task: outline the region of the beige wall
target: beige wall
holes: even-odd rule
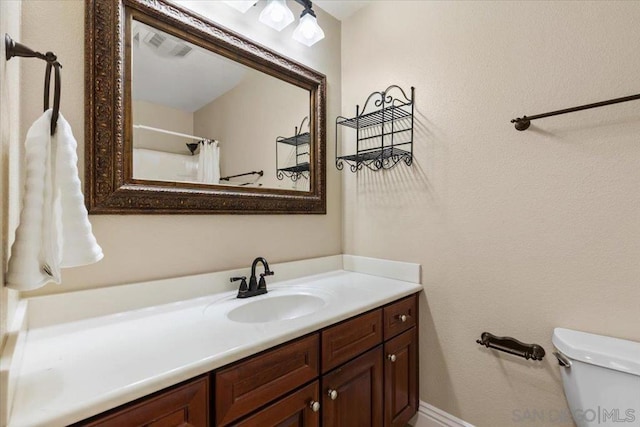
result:
[[[43,294],[90,288],[246,266],[257,256],[265,256],[271,263],[341,253],[341,220],[339,175],[329,167],[327,215],[248,215],[153,216],[127,215],[120,216],[96,215],[90,217],[95,234],[105,253],[105,258],[95,265],[63,270],[62,286],[48,285],[35,293]],[[70,123],[79,142],[79,158],[84,156],[84,2],[67,0],[43,1],[31,0],[23,3],[23,41],[33,47],[55,51],[63,65],[61,110]],[[321,12],[319,16],[327,37],[310,49],[290,39],[293,28],[287,28],[280,33],[257,23],[258,7],[244,15],[219,2],[188,2],[201,15],[213,17],[221,23],[327,75],[328,83],[328,117],[335,117],[340,111],[340,22]],[[41,113],[43,64],[24,64],[22,115],[23,132]],[[328,143],[328,157],[333,158],[332,146]],[[329,136],[334,132],[329,120],[327,131]],[[292,10],[299,11],[299,6],[291,4]]]
[[[23,59],[5,60],[4,41],[0,47],[0,104],[0,187],[1,197],[0,218],[2,241],[0,248],[0,260],[2,267],[0,271],[0,283],[4,284],[4,278],[10,246],[14,236],[10,236],[9,229],[15,228],[19,214],[19,194],[21,169],[18,160],[21,150],[21,144],[19,140],[20,122],[20,70]],[[21,41],[20,22],[21,3],[16,1],[0,1],[0,35],[7,33],[16,41]],[[13,316],[19,293],[0,285],[0,352],[3,347],[8,323]]]
[[[520,133],[509,123],[510,118],[636,93],[640,10],[638,2],[423,2],[377,1],[344,22],[342,66],[343,95],[340,109],[340,24],[320,11],[319,18],[328,38],[309,49],[290,40],[291,28],[279,33],[256,23],[258,7],[243,15],[214,2],[188,2],[196,10],[328,75],[328,136],[333,135],[333,117],[350,112],[372,92],[393,83],[417,88],[415,164],[383,173],[344,171],[344,230],[341,234],[339,176],[328,161],[328,215],[322,216],[94,216],[90,217],[106,258],[94,266],[65,270],[63,286],[47,286],[38,293],[50,293],[245,266],[258,254],[274,262],[339,253],[342,234],[345,252],[421,263],[426,291],[421,304],[421,399],[477,425],[494,427],[518,425],[517,411],[536,410],[548,415],[566,408],[550,339],[553,327],[561,326],[637,340],[640,264],[640,167],[640,122],[637,102],[537,121],[530,130]],[[55,50],[64,66],[62,110],[74,129],[83,156],[83,1],[24,1],[22,42],[34,47]],[[549,354],[543,363],[533,363],[481,349],[474,342],[484,330],[542,344]],[[22,62],[21,135],[41,111],[42,63]],[[7,173],[6,137],[2,129],[2,163],[3,205],[17,193],[4,190],[19,179],[18,173]],[[12,226],[3,207],[3,234],[11,238]],[[328,158],[333,159],[333,143],[329,137]],[[549,422],[521,424],[547,426]]]
[[[146,101],[137,100],[133,102],[133,121],[135,125],[142,125],[192,135],[194,134],[194,115],[193,113]],[[185,154],[191,154],[185,144],[196,141],[144,129],[134,128],[133,141],[135,148],[143,148],[150,149],[172,153]]]
[[[549,418],[567,409],[550,339],[554,327],[566,327],[640,341],[640,143],[640,103],[635,102],[536,121],[527,132],[517,132],[509,119],[638,93],[640,2],[433,2],[376,1],[342,23],[343,114],[351,112],[374,90],[381,90],[393,83],[416,87],[415,163],[410,169],[403,165],[387,172],[344,172],[344,252],[422,263],[425,290],[421,306],[421,399],[481,427],[570,425]],[[542,344],[548,355],[541,364],[483,349],[474,342],[484,330]],[[547,419],[535,422],[522,418],[526,411],[539,410]]]
[[[251,171],[264,170],[264,175],[258,181],[268,188],[297,188],[308,192],[310,182],[303,178],[299,184],[287,178],[279,181],[276,177],[276,139],[280,136],[286,137],[293,136],[295,128],[309,112],[309,92],[261,72],[248,72],[240,83],[235,87],[194,113],[194,131],[199,135],[207,135],[220,141],[221,159],[221,176],[233,175]],[[293,159],[288,155],[292,153],[291,146],[280,147],[279,161],[283,167],[295,164],[295,154]],[[253,182],[254,177],[247,177],[247,182]],[[242,177],[233,182],[244,182]]]

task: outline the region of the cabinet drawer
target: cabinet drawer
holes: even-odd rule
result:
[[[322,372],[325,373],[382,342],[382,310],[379,309],[359,316],[353,319],[327,329],[322,332]]]
[[[216,392],[215,407],[217,425],[225,425],[298,387],[316,378],[319,373],[319,359],[318,355],[319,341],[318,333],[280,347],[219,371],[215,375],[215,388]]]
[[[197,427],[209,425],[208,408],[209,403],[208,388],[208,377],[201,377],[187,383],[142,399],[123,408],[118,408],[108,413],[93,418],[74,425],[74,427],[84,426],[89,427],[115,427],[160,426],[192,426]]]
[[[263,427],[267,426],[308,427],[316,427],[320,425],[319,421],[320,413],[313,411],[311,406],[313,402],[319,402],[319,386],[318,381],[316,381],[290,395],[285,397],[264,409],[244,420],[234,425],[234,427]]]
[[[387,340],[400,333],[407,330],[416,325],[417,317],[416,296],[413,295],[397,302],[384,307],[384,339]]]

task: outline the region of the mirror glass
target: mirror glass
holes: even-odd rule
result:
[[[90,0],[85,5],[85,198],[90,214],[326,214],[326,75],[227,29],[171,0]]]
[[[242,187],[256,187],[305,191],[310,191],[309,172],[312,151],[309,124],[311,94],[308,90],[239,63],[142,22],[132,20],[131,40],[132,179],[146,181],[179,182]]]

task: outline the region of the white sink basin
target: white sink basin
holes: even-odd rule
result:
[[[245,323],[268,322],[293,319],[307,315],[316,312],[326,305],[327,301],[322,297],[314,295],[299,293],[301,294],[270,295],[254,297],[258,299],[243,304],[226,313],[229,320],[237,322]]]

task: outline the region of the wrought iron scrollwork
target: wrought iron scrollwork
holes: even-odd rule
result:
[[[298,181],[301,178],[308,179],[306,172],[308,173],[308,171],[289,171],[281,169],[282,170],[278,170],[276,176],[278,180],[282,180],[286,177],[290,179],[294,182]]]
[[[413,126],[415,89],[411,87],[410,97],[400,86],[392,85],[383,91],[371,93],[366,100],[362,109],[356,105],[356,116],[349,118],[341,116],[336,118],[336,168],[343,171],[344,163],[349,164],[351,172],[357,172],[365,167],[373,171],[392,168],[402,161],[409,167],[413,161]],[[338,156],[338,125],[354,129],[356,133],[356,145],[355,154]],[[366,110],[371,104],[376,108],[371,111]]]

